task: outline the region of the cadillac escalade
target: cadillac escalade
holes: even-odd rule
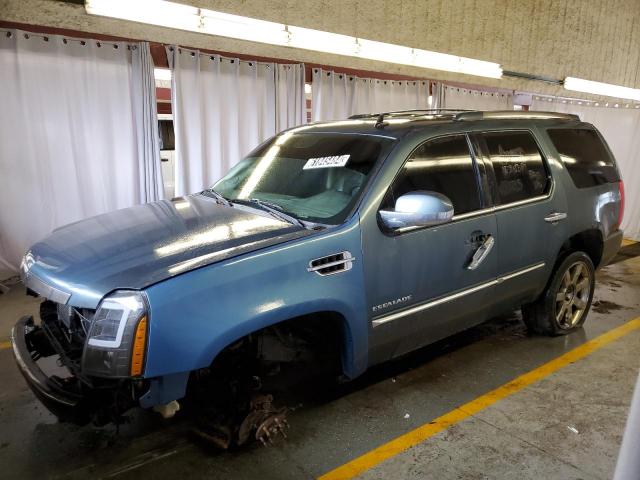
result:
[[[279,379],[324,373],[351,380],[369,368],[519,307],[531,332],[559,336],[578,330],[586,320],[594,290],[595,270],[609,261],[621,246],[624,190],[614,158],[598,130],[573,115],[538,112],[480,112],[410,111],[352,117],[348,120],[307,125],[287,130],[264,142],[209,189],[188,196],[141,205],[90,218],[59,229],[31,247],[22,260],[21,276],[29,294],[43,297],[39,318],[22,317],[12,331],[13,352],[30,389],[62,420],[102,423],[116,421],[131,407],[153,408],[169,417],[192,394],[220,413],[209,417],[221,446],[255,437],[264,442],[285,428],[284,409],[275,408],[272,397]],[[65,374],[47,372],[40,358],[57,356]]]

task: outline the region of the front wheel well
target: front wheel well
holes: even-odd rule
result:
[[[348,332],[346,322],[343,316],[336,312],[327,311],[303,315],[282,321],[251,334],[258,337],[260,358],[266,361],[302,361],[311,360],[310,356],[320,356],[323,360],[341,368],[346,354],[344,339],[348,337]]]
[[[295,317],[272,324],[242,337],[228,345],[218,353],[212,363],[211,368],[231,357],[243,356],[260,364],[262,368],[280,367],[285,365],[302,364],[315,371],[322,370],[324,374],[339,376],[343,373],[344,368],[350,357],[349,347],[351,337],[347,322],[341,313],[330,311],[322,311]]]
[[[194,413],[197,423],[196,431],[202,438],[226,449],[232,444],[242,445],[252,436],[264,443],[279,431],[283,432],[287,408],[281,405],[300,405],[302,399],[306,403],[331,387],[342,372],[341,362],[347,325],[343,316],[335,312],[321,312],[299,316],[269,325],[237,339],[220,351],[209,367],[191,372],[187,394],[188,410]]]
[[[583,251],[589,256],[595,268],[597,268],[601,262],[603,251],[603,240],[602,233],[597,229],[590,229],[578,233],[570,237],[562,246],[556,262],[560,262],[569,254],[576,251]]]

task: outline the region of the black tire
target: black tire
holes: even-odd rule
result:
[[[572,332],[582,327],[587,317],[592,301],[595,284],[595,271],[593,263],[586,253],[579,251],[569,254],[558,264],[546,288],[534,302],[522,306],[523,318],[529,330],[535,333],[552,336],[564,335]]]

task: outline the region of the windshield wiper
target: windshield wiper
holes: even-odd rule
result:
[[[233,203],[222,195],[211,188],[206,190],[202,193],[206,193],[211,195],[217,202],[226,206],[232,207]]]
[[[248,202],[256,204],[265,210],[269,212],[273,216],[292,224],[301,226],[307,230],[308,227],[303,221],[296,217],[283,211],[283,207],[275,203],[262,200],[254,198],[248,200]]]

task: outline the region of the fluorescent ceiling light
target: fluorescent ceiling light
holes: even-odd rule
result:
[[[87,13],[157,25],[184,30],[199,31],[200,25],[200,8],[172,2],[155,0],[85,0],[85,6]]]
[[[499,64],[490,62],[392,44],[357,38],[350,36],[249,18],[162,0],[86,0],[85,5],[87,13],[167,27],[256,42],[284,46],[385,62],[486,77],[502,78],[502,69]]]
[[[156,80],[159,80],[170,81],[172,77],[170,69],[162,68],[154,68],[154,76]]]
[[[640,89],[636,89],[612,84],[598,82],[572,77],[566,77],[564,81],[564,88],[568,90],[599,95],[635,100],[640,101]]]

